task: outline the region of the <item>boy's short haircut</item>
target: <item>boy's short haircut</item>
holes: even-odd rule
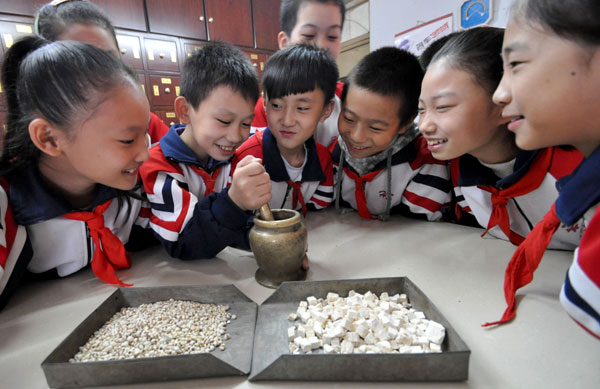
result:
[[[257,73],[249,59],[240,49],[228,43],[220,42],[211,42],[196,51],[185,60],[181,77],[181,94],[193,108],[197,109],[201,102],[217,87],[226,86],[241,94],[246,100],[250,100],[255,104],[260,94]]]
[[[341,27],[343,28],[345,17],[345,2],[342,0],[282,0],[280,10],[280,23],[281,29],[288,37],[291,36],[292,31],[296,25],[297,19],[298,11],[302,4],[309,2],[312,2],[326,4],[332,4],[339,7],[341,15]]]
[[[416,115],[418,110],[418,101],[421,89],[421,84],[424,74],[418,59],[410,52],[393,47],[382,47],[372,52],[359,61],[350,72],[346,80],[342,94],[342,101],[345,101],[349,86],[356,86],[377,94],[397,98],[400,104],[398,115],[400,119],[400,125],[404,126],[410,123]]]
[[[322,90],[325,98],[324,102],[327,103],[334,98],[339,73],[335,60],[324,50],[311,45],[299,44],[287,47],[277,52],[267,60],[262,77],[263,88],[268,99],[275,99],[294,94],[309,92],[318,88]]]

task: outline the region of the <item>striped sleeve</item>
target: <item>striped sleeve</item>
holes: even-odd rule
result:
[[[333,201],[334,183],[333,163],[328,150],[323,146],[317,143],[317,150],[322,172],[324,173],[325,177],[319,184],[314,193],[307,203],[308,207],[317,210],[325,208],[331,205]]]
[[[226,188],[218,193],[213,193],[200,199],[189,190],[186,178],[178,165],[167,161],[158,147],[151,150],[151,158],[142,165],[141,176],[151,206],[150,227],[170,255],[182,259],[212,258],[227,246],[232,245],[242,248],[249,248],[247,234],[250,227],[251,215],[237,207],[229,197]]]
[[[402,204],[407,208],[409,213],[415,216],[424,216],[430,221],[439,221],[442,217],[442,208],[450,205],[452,198],[452,185],[450,179],[450,174],[447,162],[435,160],[431,155],[426,146],[425,138],[419,137],[416,144],[417,150],[417,157],[410,164],[411,168],[418,172],[409,183],[404,191],[402,199]]]
[[[561,303],[569,315],[581,326],[596,338],[600,339],[600,212],[596,211],[585,230],[579,248],[575,250],[573,262],[568,271],[560,296]]]
[[[33,254],[30,242],[27,236],[25,227],[17,225],[10,208],[7,194],[8,190],[8,185],[4,179],[0,179],[0,287],[0,310],[6,305],[10,297],[18,287],[30,261]]]

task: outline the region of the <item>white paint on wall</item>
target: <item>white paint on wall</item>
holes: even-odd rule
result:
[[[380,47],[394,45],[394,35],[423,23],[449,13],[453,13],[453,30],[457,32],[460,28],[460,7],[464,0],[370,0],[370,50],[372,51]],[[492,0],[492,18],[488,24],[497,27],[505,27],[508,20],[509,10],[513,0]]]

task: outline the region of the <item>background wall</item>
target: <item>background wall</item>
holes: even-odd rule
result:
[[[422,23],[452,12],[453,16],[454,31],[458,31],[460,22],[460,7],[463,1],[459,0],[370,0],[370,47],[371,51],[383,46],[394,45],[394,35]],[[497,27],[505,27],[507,22],[509,9],[513,0],[492,0],[492,18],[488,24]]]

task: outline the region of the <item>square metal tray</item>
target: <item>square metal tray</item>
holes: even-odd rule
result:
[[[468,361],[471,352],[447,320],[420,289],[406,277],[392,278],[291,282],[284,282],[258,309],[252,365],[252,370],[249,377],[249,381],[270,380],[331,381],[463,381],[468,379]],[[335,292],[345,297],[351,289],[361,293],[370,291],[378,295],[385,291],[392,295],[398,293],[406,293],[409,301],[416,310],[423,311],[428,319],[434,320],[445,326],[446,334],[441,353],[403,354],[324,354],[321,349],[310,354],[290,354],[288,347],[287,330],[292,324],[288,319],[289,314],[296,311],[300,301],[310,296],[325,298],[328,292]]]
[[[253,342],[257,311],[257,305],[232,285],[210,286],[140,287],[120,288],[111,295],[80,324],[41,364],[50,388],[68,388],[153,382],[220,376],[246,375],[250,372]],[[203,303],[226,304],[230,306],[229,312],[236,315],[238,319],[232,320],[225,329],[231,336],[230,340],[225,341],[226,347],[224,351],[217,349],[210,353],[106,361],[69,363],[70,360],[96,331],[123,307],[129,307],[171,299],[197,301]]]

